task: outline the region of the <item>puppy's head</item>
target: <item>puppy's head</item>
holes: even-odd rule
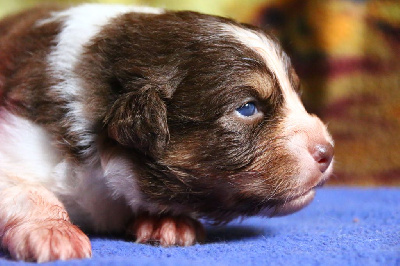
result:
[[[288,58],[271,36],[263,30],[224,19],[189,12],[167,13],[159,15],[126,15],[105,31],[93,48],[104,53],[102,66],[112,68],[106,79],[116,97],[108,112],[106,123],[109,136],[131,150],[137,160],[141,160],[140,188],[148,202],[175,212],[190,212],[220,221],[228,220],[240,215],[253,215],[259,213],[271,216],[292,213],[312,201],[315,187],[323,183],[332,172],[333,142],[324,125],[317,117],[306,112],[299,97],[299,81]],[[114,36],[112,41],[107,42],[106,36]]]

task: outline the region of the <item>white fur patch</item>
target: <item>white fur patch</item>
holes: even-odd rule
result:
[[[0,187],[13,178],[24,178],[27,182],[39,181],[44,183],[48,183],[48,178],[53,168],[57,163],[60,157],[58,153],[51,146],[51,141],[48,135],[43,129],[29,121],[11,114],[3,109],[0,109]]]
[[[92,121],[88,121],[84,112],[85,100],[81,98],[82,92],[81,81],[75,70],[83,51],[83,47],[112,19],[119,15],[131,12],[140,13],[147,13],[158,14],[163,12],[163,10],[149,7],[139,7],[119,5],[89,4],[85,4],[59,12],[55,12],[51,18],[38,22],[37,26],[52,22],[59,21],[63,23],[62,30],[55,40],[56,45],[48,57],[49,70],[53,78],[60,81],[50,89],[62,99],[70,103],[66,106],[68,110],[67,117],[72,123],[70,130],[72,132],[78,132],[86,137],[81,139],[78,145],[86,146],[90,145],[93,139],[88,132],[92,125]]]
[[[93,166],[85,165],[76,165],[63,158],[52,145],[50,136],[39,126],[23,118],[14,115],[3,109],[0,109],[0,193],[6,189],[18,186],[35,187],[39,184],[56,195],[64,204],[73,222],[84,228],[102,231],[121,231],[130,217],[130,213],[143,205],[141,196],[134,173],[132,163],[122,155],[106,153],[102,154],[101,162]]]

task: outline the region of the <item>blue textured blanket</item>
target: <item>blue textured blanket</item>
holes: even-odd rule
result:
[[[263,218],[250,218],[243,221],[236,221],[222,227],[207,227],[208,237],[207,243],[185,248],[176,247],[172,248],[164,248],[127,242],[122,240],[98,237],[91,237],[93,249],[93,259],[48,263],[52,265],[286,265],[400,265],[400,188],[388,189],[384,188],[366,189],[332,188],[325,188],[319,190],[313,203],[305,209],[295,214],[289,216],[269,219]],[[0,254],[0,265],[14,265],[27,263],[10,261],[5,254]]]

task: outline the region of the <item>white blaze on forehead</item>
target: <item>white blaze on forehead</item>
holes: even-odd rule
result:
[[[325,126],[318,118],[307,113],[299,97],[292,87],[290,80],[288,68],[288,59],[277,43],[263,34],[231,25],[227,25],[225,31],[238,39],[243,44],[257,52],[263,59],[270,72],[274,75],[281,88],[284,100],[284,119],[282,125],[281,139],[285,141],[285,146],[290,153],[297,161],[298,173],[290,178],[290,181],[298,187],[304,190],[308,190],[318,184],[321,180],[325,180],[332,172],[332,165],[322,175],[319,170],[318,165],[310,152],[316,145],[328,142],[333,146],[333,141]],[[297,201],[281,206],[281,212],[294,211],[305,204]]]
[[[287,57],[282,51],[279,45],[273,40],[264,35],[252,30],[246,29],[233,25],[225,25],[224,28],[226,32],[231,34],[239,40],[243,44],[257,52],[264,60],[271,73],[274,75],[280,86],[288,109],[296,109],[305,110],[297,94],[293,89],[288,74]]]

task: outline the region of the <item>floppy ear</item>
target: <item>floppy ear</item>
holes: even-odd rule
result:
[[[156,158],[160,156],[164,151],[169,140],[169,132],[167,122],[167,114],[165,102],[161,99],[159,90],[151,85],[147,85],[137,90],[128,92],[120,96],[113,104],[105,119],[109,136],[125,146],[137,149],[149,156]]]

